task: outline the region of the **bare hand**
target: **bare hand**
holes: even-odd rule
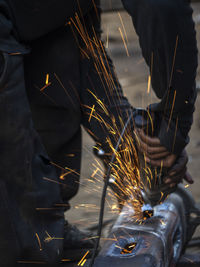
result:
[[[169,171],[167,176],[165,179],[165,183],[170,185],[170,187],[172,187],[179,183],[184,179],[186,181],[190,184],[193,184],[194,182],[191,176],[187,171],[187,167],[188,157],[187,153],[184,149],[183,151],[177,159],[175,163]]]
[[[161,166],[166,168],[169,169],[167,177],[165,179],[165,183],[172,187],[179,183],[184,179],[185,180],[190,184],[194,183],[193,179],[187,171],[187,166],[188,158],[187,154],[185,150],[177,157],[177,155],[171,153],[163,146],[161,144],[159,139],[155,137],[150,137],[146,135],[145,134],[143,130],[137,130],[138,143],[138,147],[139,151],[145,155],[146,161],[146,162],[151,164],[154,167],[161,167]]]
[[[146,135],[145,134],[143,130],[137,130],[138,144],[138,148],[141,153],[144,153],[146,160],[146,162],[151,164],[154,167],[160,167],[171,168],[176,160],[177,156],[176,155],[169,152],[165,147],[161,145],[159,138],[155,137],[150,137]]]

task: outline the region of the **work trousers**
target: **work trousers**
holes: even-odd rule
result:
[[[1,160],[0,169],[0,211],[1,215],[0,232],[0,261],[1,266],[14,266],[19,261],[36,261],[50,263],[56,262],[62,257],[64,220],[64,213],[57,174],[55,168],[51,165],[47,154],[33,125],[32,117],[25,88],[24,71],[24,62],[23,57],[28,52],[26,47],[20,44],[13,35],[13,31],[12,24],[3,11],[7,11],[4,3],[0,2],[0,56],[1,66],[0,89],[0,153]]]
[[[104,64],[112,77],[113,88],[104,88],[107,82],[103,74],[99,74],[95,69],[95,61],[92,56],[84,58],[80,53],[79,46],[82,46],[83,41],[69,26],[62,27],[29,42],[29,50],[20,43],[12,36],[10,44],[2,51],[3,69],[1,84],[1,103],[0,118],[2,130],[0,135],[2,162],[0,167],[1,179],[1,193],[6,195],[5,202],[1,201],[2,213],[10,215],[5,217],[5,222],[1,224],[2,237],[0,241],[1,250],[0,257],[3,263],[12,265],[17,261],[33,260],[53,263],[59,260],[62,255],[64,212],[68,207],[69,200],[76,194],[79,186],[79,180],[81,149],[81,124],[88,130],[98,143],[105,144],[108,131],[104,125],[93,118],[89,121],[91,107],[95,104],[95,110],[100,112],[105,121],[109,122],[111,113],[116,119],[120,113],[122,120],[127,121],[127,110],[131,109],[130,105],[124,96],[115,74],[111,60],[103,55]],[[88,89],[92,91],[98,99],[102,99],[109,112],[106,116]],[[2,20],[8,31],[12,25],[8,19],[2,16]],[[11,31],[6,36],[11,37]],[[49,77],[46,85],[47,73]],[[78,38],[73,38],[75,33]],[[83,45],[82,49],[86,49]]]

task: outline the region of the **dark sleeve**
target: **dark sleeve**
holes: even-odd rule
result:
[[[86,129],[95,141],[97,143],[107,152],[109,152],[111,147],[107,140],[110,140],[113,147],[115,147],[121,132],[129,117],[132,113],[132,108],[126,97],[124,95],[120,84],[117,78],[112,61],[107,54],[103,44],[100,39],[100,12],[98,8],[99,16],[94,11],[86,19],[88,27],[87,28],[88,36],[91,36],[87,41],[87,46],[84,41],[82,45],[81,70],[81,91],[82,117],[82,124]]]
[[[36,39],[62,26],[72,17],[77,13],[80,17],[85,15],[91,8],[93,5],[93,0],[78,0],[80,1],[72,0],[7,0],[12,12],[13,16],[14,23],[19,34],[20,40],[25,41],[31,41]]]
[[[152,87],[156,94],[161,100],[158,104],[154,104],[150,106],[152,110],[158,113],[160,117],[160,131],[158,136],[162,144],[170,151],[176,154],[180,153],[189,141],[188,134],[192,124],[193,120],[194,105],[196,97],[195,81],[197,65],[197,50],[196,33],[194,27],[194,23],[192,19],[192,10],[190,6],[189,1],[185,0],[123,0],[124,6],[132,17],[134,26],[138,35],[143,55],[149,67],[151,75]]]
[[[132,112],[132,108],[126,97],[124,95],[120,84],[115,73],[112,61],[106,53],[103,55],[97,55],[96,59],[91,58],[82,60],[81,66],[82,78],[81,99],[83,116],[82,117],[82,124],[95,141],[97,143],[108,153],[111,147],[115,148],[116,145],[123,128]],[[105,67],[105,72],[101,70],[97,70],[96,65],[97,64],[96,60],[101,60]],[[133,135],[133,123],[130,123],[129,128]],[[108,144],[108,139],[112,143]]]

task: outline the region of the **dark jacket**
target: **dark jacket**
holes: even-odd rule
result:
[[[123,2],[125,7],[132,17],[134,25],[138,34],[144,58],[149,66],[152,77],[152,86],[157,95],[161,100],[160,104],[151,105],[151,109],[159,113],[161,126],[159,136],[162,144],[167,147],[169,151],[179,154],[189,141],[188,134],[191,126],[196,96],[195,85],[195,79],[197,64],[197,52],[195,31],[192,19],[192,10],[188,2],[183,0],[179,1],[166,0],[164,1],[154,0],[150,1],[146,0],[142,1],[134,0],[135,1],[125,0]],[[41,44],[37,46],[38,51],[43,48],[41,40],[55,39],[60,30],[54,30],[60,27],[78,12],[80,17],[84,17],[89,34],[93,32],[91,25],[95,25],[96,28],[100,28],[100,22],[97,17],[93,5],[93,1],[80,0],[80,9],[76,1],[62,1],[56,2],[52,0],[43,2],[39,1],[33,1],[9,0],[18,34],[21,40],[30,42],[34,46],[34,40]],[[79,75],[78,64],[73,63],[72,58],[78,60],[79,52],[78,46],[74,42],[73,35],[68,28],[65,35],[66,43],[66,56],[67,60],[65,66],[66,72],[62,79],[67,80],[72,80],[80,86],[81,82]],[[154,57],[153,69],[151,65],[152,53]],[[41,71],[48,72],[44,65]],[[76,73],[77,73],[77,78],[70,78]],[[57,47],[56,39],[52,41]],[[177,36],[178,38],[178,43],[176,48]],[[39,39],[40,36],[47,36]],[[70,89],[69,94],[73,94]],[[52,32],[48,35],[44,35],[50,32]],[[126,106],[130,106],[128,102]]]

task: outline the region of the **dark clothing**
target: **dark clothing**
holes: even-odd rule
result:
[[[115,84],[115,88],[111,96],[111,91],[105,92],[106,82],[104,76],[96,72],[92,55],[89,59],[81,57],[79,45],[83,46],[82,41],[76,32],[71,30],[71,25],[66,26],[31,43],[31,53],[25,57],[25,77],[29,101],[35,126],[41,137],[48,154],[54,163],[63,168],[67,168],[75,171],[66,176],[62,183],[67,185],[62,187],[63,195],[66,202],[77,193],[79,177],[76,173],[80,173],[81,147],[81,124],[88,130],[93,133],[93,137],[95,141],[105,146],[108,131],[104,125],[93,118],[88,122],[90,114],[88,107],[95,105],[95,110],[101,114],[105,121],[112,124],[110,117],[102,113],[94,98],[88,90],[91,90],[105,105],[109,111],[116,119],[120,114],[125,122],[128,117],[127,112],[131,107],[124,95],[114,72],[112,61],[108,58],[103,57],[104,64],[107,66]],[[89,25],[95,25],[95,32],[100,33],[100,21],[98,20],[95,11],[91,10],[84,19],[89,34],[93,36],[92,27]],[[43,88],[45,79],[47,72],[49,75],[51,84],[42,92],[38,89]],[[77,45],[73,32],[79,40]]]
[[[17,30],[19,37],[21,41],[32,41],[52,31],[57,29],[66,23],[70,17],[73,17],[77,13],[84,16],[93,6],[93,0],[66,0],[58,0],[60,1],[54,0],[32,0],[28,1],[24,0],[6,0],[11,8],[13,17],[14,24]]]
[[[57,183],[57,175],[55,169],[50,163],[47,155],[42,145],[39,137],[33,126],[32,117],[25,89],[24,74],[23,54],[10,54],[2,52],[4,68],[0,81],[0,119],[1,125],[0,138],[1,160],[0,169],[1,179],[0,184],[1,204],[2,224],[5,228],[1,228],[0,237],[0,257],[2,266],[13,266],[17,260],[35,260],[53,263],[62,257],[64,221],[63,208],[61,208],[62,200],[60,194],[60,188]],[[3,32],[10,31],[10,23],[6,29],[7,22],[5,17]],[[45,242],[45,238],[49,237],[47,233],[53,237],[57,237],[61,239],[53,239],[49,242]],[[44,179],[49,179],[56,182],[50,182]]]
[[[189,141],[188,135],[192,122],[192,116],[194,109],[194,104],[196,97],[195,84],[195,80],[197,64],[197,52],[196,39],[193,20],[192,19],[192,10],[187,0],[176,0],[178,1],[168,0],[163,1],[157,0],[150,0],[135,1],[123,0],[124,6],[133,18],[134,25],[139,36],[141,48],[145,59],[150,68],[153,89],[161,100],[160,104],[151,105],[151,109],[158,112],[160,115],[161,124],[159,136],[162,144],[167,147],[169,151],[179,154]],[[32,40],[50,30],[46,29],[51,25],[47,22],[49,17],[45,18],[45,24],[43,20],[40,25],[47,25],[39,28],[45,30],[38,35],[34,34],[38,29],[36,18],[43,18],[43,13],[45,9],[45,3],[33,3],[22,7],[21,1],[10,0],[12,6],[15,6],[14,11],[14,16],[17,20],[22,20],[24,23],[17,23],[19,35],[23,36],[24,40]],[[65,22],[72,15],[74,10],[79,11],[78,5],[74,4],[68,10],[67,16],[59,16],[59,22],[66,18]],[[84,15],[87,9],[92,6],[91,1],[81,1],[81,6]],[[28,13],[31,27],[30,32],[25,22]],[[50,1],[48,10],[50,15],[53,7],[53,1]],[[64,10],[64,2],[60,2],[57,8]],[[93,18],[92,22],[97,27],[98,18]],[[31,16],[31,12],[37,12],[38,16]],[[67,47],[72,49],[70,43]],[[88,15],[84,18],[87,22]],[[27,8],[25,14],[23,9]],[[31,32],[32,36],[27,37]],[[153,55],[153,63],[152,60],[152,53]],[[174,56],[176,54],[174,61]]]
[[[75,1],[46,1],[45,5],[38,1],[8,0],[11,9],[1,0],[2,5],[0,21],[2,31],[0,49],[5,52],[5,70],[2,75],[0,97],[1,106],[0,117],[2,130],[0,134],[2,162],[0,169],[2,180],[0,189],[2,194],[6,191],[8,199],[2,209],[10,215],[8,222],[3,223],[12,229],[12,234],[8,238],[8,232],[4,240],[11,241],[6,244],[0,238],[0,244],[4,249],[5,258],[12,264],[18,258],[37,259],[52,262],[58,260],[61,255],[62,245],[62,239],[54,239],[49,242],[44,242],[46,230],[52,237],[63,238],[63,210],[57,206],[67,203],[77,191],[79,178],[81,143],[81,124],[95,135],[95,141],[105,145],[108,132],[106,127],[93,118],[89,121],[90,111],[88,107],[95,105],[97,110],[105,120],[111,123],[111,117],[102,112],[97,103],[87,89],[91,90],[105,105],[108,110],[109,115],[113,114],[120,132],[122,126],[119,121],[119,114],[125,123],[132,108],[123,93],[114,71],[111,60],[104,55],[102,59],[109,74],[113,76],[112,90],[108,90],[106,78],[95,70],[96,59],[92,57],[81,57],[80,48],[86,49],[76,29],[63,25],[74,13],[80,11]],[[168,22],[164,7],[161,11],[161,17],[157,18],[158,10],[153,0],[123,1],[132,16],[139,36],[144,55],[149,65],[152,49],[158,47],[154,52],[156,58],[152,76],[153,87],[158,96],[162,98],[162,105],[168,104],[165,94],[169,86],[168,82],[171,65],[173,41],[176,41],[176,33],[180,31],[180,27],[175,30],[177,15],[180,19],[179,14],[174,14],[174,23],[164,32],[154,20],[154,18],[160,19],[165,27]],[[177,99],[172,117],[171,129],[179,115],[178,133],[174,147],[174,152],[179,153],[187,142],[187,135],[190,127],[194,103],[194,78],[196,67],[196,51],[195,34],[191,17],[191,11],[187,1],[180,1],[182,7],[179,12],[183,12],[186,25],[183,29],[189,29],[180,40],[187,38],[186,45],[180,47],[177,58],[184,58],[186,50],[190,52],[194,62],[188,61],[178,61],[181,65],[175,66],[176,71],[180,67],[185,73],[183,78],[189,77],[188,83],[184,80],[182,93],[179,93],[179,82],[176,87],[176,75],[173,76],[171,90],[177,90]],[[87,0],[80,1],[83,12],[79,14],[90,37],[94,36],[93,28],[100,34],[100,21],[91,2]],[[169,122],[170,106],[166,107],[166,112],[158,105],[164,124]],[[188,107],[187,114],[182,98],[183,93],[188,95]],[[28,49],[20,44],[16,38],[22,42],[28,43],[31,51],[29,55],[24,56]],[[8,256],[9,248],[14,240],[18,240],[13,250],[12,257]],[[169,144],[164,134],[160,134],[161,141],[170,150]],[[66,170],[70,171],[64,180],[59,179],[59,175]],[[25,67],[25,82],[29,101],[27,101],[24,82],[23,63],[23,56]],[[47,72],[50,76],[49,85],[44,89]],[[53,163],[60,166],[57,170],[50,164],[47,153]],[[42,241],[42,248],[41,252],[36,232]],[[7,54],[11,52],[21,52],[23,55]],[[184,140],[179,144],[179,133]],[[39,137],[47,150],[46,155]],[[62,201],[60,197],[60,183],[62,191]],[[155,35],[153,31],[154,27],[159,34]],[[143,8],[139,3],[143,3],[147,7]],[[153,4],[149,10],[147,3]],[[170,46],[165,45],[165,37]],[[190,64],[187,71],[184,65]],[[176,12],[173,5],[168,5]],[[172,34],[169,28],[173,26]],[[14,30],[10,18],[15,26]],[[184,130],[182,125],[185,119]],[[171,106],[171,101],[170,92],[169,99]],[[32,116],[30,112],[29,103],[31,108]],[[36,133],[34,126],[40,136]],[[177,80],[181,81],[178,75]]]
[[[188,134],[193,121],[194,104],[196,99],[196,94],[195,81],[197,65],[197,45],[193,19],[192,18],[192,10],[188,0],[123,0],[124,5],[131,16],[137,33],[139,37],[140,44],[143,55],[149,67],[152,78],[152,86],[156,94],[162,101],[157,104],[151,105],[151,109],[159,114],[161,118],[160,132],[158,137],[163,145],[170,151],[176,154],[180,153],[189,141]]]

